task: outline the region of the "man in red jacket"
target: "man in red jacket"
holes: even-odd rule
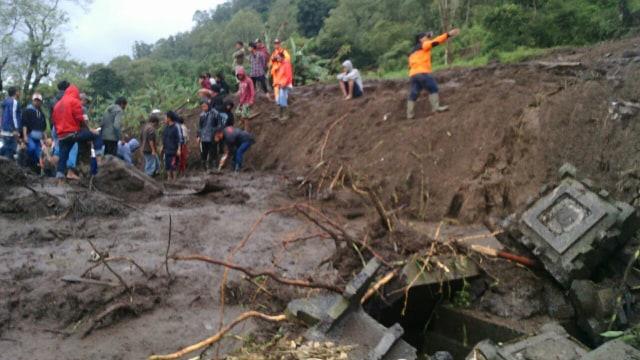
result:
[[[79,90],[76,86],[70,85],[66,90],[62,98],[57,103],[54,108],[52,117],[54,126],[55,126],[60,150],[60,155],[57,167],[57,172],[56,177],[62,182],[67,171],[66,166],[70,151],[74,144],[80,141],[92,141],[97,155],[101,156],[103,152],[103,145],[101,136],[99,131],[91,128],[85,120],[83,113]]]
[[[275,59],[274,66],[275,70],[274,83],[274,92],[276,88],[277,90],[276,104],[279,106],[279,120],[283,122],[289,119],[288,96],[292,88],[293,78],[292,64],[283,53],[277,53]]]
[[[249,76],[248,77],[245,70],[242,66],[237,69],[237,75],[239,90],[238,89],[239,100],[239,104],[237,108],[236,113],[241,119],[243,123],[245,131],[249,131],[249,120],[251,116],[251,112],[255,99],[255,90],[253,82]]]

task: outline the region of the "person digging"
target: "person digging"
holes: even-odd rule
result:
[[[435,47],[445,42],[450,38],[459,34],[459,29],[454,29],[433,39],[432,32],[423,32],[416,34],[415,39],[416,43],[409,58],[409,65],[411,90],[409,99],[407,103],[407,119],[414,119],[414,109],[415,103],[421,91],[426,89],[429,93],[429,100],[433,113],[448,111],[448,106],[441,106],[439,100],[439,89],[435,80],[431,75],[431,50]]]

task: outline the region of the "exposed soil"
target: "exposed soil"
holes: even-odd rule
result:
[[[255,106],[262,114],[251,122],[257,143],[247,154],[246,173],[235,176],[194,171],[177,184],[165,184],[162,197],[153,186],[151,194],[134,195],[145,183],[132,183],[121,192],[108,184],[121,178],[105,176],[97,188],[109,193],[88,192],[88,182],[59,188],[50,180],[35,179],[2,164],[0,182],[0,340],[4,359],[140,359],[155,353],[169,353],[213,335],[219,327],[221,268],[202,263],[168,261],[172,279],[168,280],[164,264],[171,215],[171,253],[204,255],[225,260],[265,211],[298,202],[319,208],[353,238],[362,241],[390,262],[427,250],[434,235],[416,225],[424,222],[437,223],[443,219],[460,224],[485,224],[491,229],[508,214],[521,212],[543,185],[555,182],[557,170],[565,161],[575,165],[581,177],[590,178],[621,201],[634,201],[640,185],[637,158],[640,145],[639,109],[621,114],[618,102],[639,102],[640,37],[590,48],[560,49],[547,57],[520,64],[454,70],[438,73],[442,102],[452,107],[449,112],[431,116],[425,93],[417,102],[417,121],[404,119],[408,81],[366,81],[364,98],[344,102],[336,85],[315,85],[296,88],[291,97],[292,117],[285,126],[269,118],[274,106],[262,97]],[[254,270],[274,270],[285,278],[344,285],[363,264],[358,255],[343,244],[321,236],[283,246],[281,242],[318,232],[318,228],[292,211],[268,215],[233,261]],[[475,284],[474,310],[535,325],[551,316],[559,316],[546,298],[564,295],[541,271],[530,271],[501,260],[485,261],[487,275]],[[267,282],[267,295],[239,273],[232,271],[227,288],[226,322],[251,307],[272,315],[282,312],[288,300],[320,292]],[[122,280],[115,277],[103,264],[90,271],[86,277],[116,285],[72,284],[60,281],[66,275],[80,276],[92,265],[90,241],[110,257],[127,256],[141,266],[145,273],[125,260],[109,263]],[[389,237],[367,193],[375,191],[385,209],[392,212],[395,230]],[[275,327],[251,320],[234,331],[243,336],[259,327],[258,335],[271,335]],[[223,340],[224,353],[242,344],[236,338]],[[207,181],[221,185],[211,192],[195,195]],[[193,127],[197,120],[197,110],[190,110],[186,121]],[[551,67],[541,61],[572,65]],[[193,146],[190,160],[195,163],[197,149]],[[132,288],[123,290],[122,281]]]

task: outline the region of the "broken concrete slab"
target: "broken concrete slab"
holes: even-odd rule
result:
[[[394,324],[391,328],[387,328],[379,323],[364,311],[360,303],[381,264],[376,259],[372,259],[365,267],[346,287],[342,296],[336,295],[290,301],[286,312],[289,317],[294,317],[312,326],[304,335],[307,340],[316,341],[328,341],[341,345],[358,345],[349,351],[349,359],[378,359],[382,360],[401,359],[417,359],[416,350],[400,338],[405,331],[398,324]]]
[[[609,360],[613,359],[618,360],[640,360],[640,352],[639,350],[620,340],[614,340],[606,343],[591,352],[582,358],[581,360]]]
[[[575,280],[572,284],[569,292],[571,300],[575,307],[577,315],[578,325],[581,330],[584,331],[591,341],[596,344],[602,343],[603,338],[599,335],[608,330],[613,315],[616,311],[617,293],[613,288],[596,285],[594,282],[587,280]]]
[[[597,188],[588,181],[579,182],[572,177],[575,172],[570,166],[564,166],[559,174],[564,177],[559,186],[542,197],[521,216],[520,229],[523,234],[520,242],[532,250],[552,276],[567,289],[573,279],[587,279],[593,270],[625,242],[640,226],[633,207],[625,203],[614,201],[607,192]]]
[[[492,232],[488,230],[486,226],[480,224],[468,225],[459,225],[443,223],[415,223],[411,226],[417,231],[434,237],[439,227],[439,235],[437,240],[443,243],[447,243],[453,241],[459,241],[469,246],[476,245],[487,247],[496,250],[502,250],[505,248]]]
[[[420,286],[438,284],[452,281],[472,278],[480,275],[480,270],[477,265],[466,256],[462,255],[458,255],[453,257],[447,257],[435,256],[429,259],[429,263],[425,268],[422,259],[416,259],[409,261],[402,271],[402,278],[407,285],[412,283],[412,286]],[[421,271],[424,266],[425,270]]]
[[[98,190],[120,199],[139,203],[148,202],[163,195],[163,190],[162,185],[136,168],[127,164],[119,158],[106,156],[103,160],[98,172],[94,179],[94,184]]]
[[[482,358],[489,360],[519,360],[523,359],[532,360],[547,360],[552,359],[573,360],[577,360],[581,359],[588,354],[589,349],[571,337],[559,324],[552,323],[543,326],[537,335],[499,345],[490,340],[485,340],[477,344],[469,354],[466,359],[468,360]]]
[[[474,344],[483,340],[490,334],[493,341],[500,342],[506,342],[536,331],[528,326],[526,322],[502,318],[474,310],[445,306],[438,306],[435,311],[429,325],[429,329],[425,334],[425,343],[422,351],[428,353],[433,353],[440,350],[446,349],[457,358],[464,358]]]

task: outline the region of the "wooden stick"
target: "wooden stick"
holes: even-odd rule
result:
[[[100,257],[100,263],[103,263],[112,274],[117,277],[117,278],[120,282],[125,288],[125,289],[130,290],[129,286],[119,274],[112,269],[108,263],[109,262],[105,262],[103,257],[101,255]],[[89,239],[86,239],[86,240],[97,254],[102,254],[94,245]]]
[[[169,225],[168,242],[165,255],[165,265],[166,273],[170,284],[171,280],[171,274],[170,274],[168,262],[171,243],[172,229],[172,217],[173,216],[169,215]]]
[[[276,274],[275,272],[266,270],[254,271],[243,267],[237,264],[215,259],[201,255],[175,255],[170,258],[175,260],[190,261],[200,261],[216,265],[224,266],[228,269],[240,271],[253,278],[261,276],[267,276],[280,283],[287,285],[297,286],[311,288],[319,288],[328,290],[339,293],[343,293],[343,289],[335,285],[319,283],[316,284],[300,280],[292,280],[283,278]]]
[[[96,268],[101,265],[104,262],[127,261],[134,266],[139,270],[141,271],[144,276],[148,276],[145,270],[138,264],[133,260],[130,258],[126,256],[116,256],[118,257],[113,257],[101,258],[100,261],[95,264],[94,264],[86,270],[85,270],[81,276],[83,278],[92,270]]]
[[[233,329],[238,324],[250,318],[258,318],[266,321],[277,322],[281,322],[286,320],[286,316],[284,314],[273,316],[268,315],[254,311],[248,311],[238,317],[219,331],[214,335],[196,344],[189,346],[177,352],[166,355],[154,355],[148,358],[151,360],[173,360],[178,359],[188,354],[201,349],[222,340],[223,336]]]
[[[393,228],[390,217],[387,214],[387,212],[384,207],[376,192],[372,188],[368,192],[371,200],[374,206],[380,217],[381,222],[388,232],[393,232]]]
[[[495,231],[489,234],[483,234],[475,235],[459,238],[454,240],[454,242],[462,242],[474,240],[484,239],[497,236],[505,232],[504,230],[498,230],[500,231]]]
[[[478,245],[470,245],[471,250],[487,255],[495,257],[498,257],[510,260],[528,266],[535,266],[535,261],[531,259],[520,256],[506,252]]]
[[[361,304],[363,304],[377,292],[378,292],[381,287],[385,285],[393,279],[397,274],[397,270],[395,270],[390,272],[370,288],[368,290],[365,294],[361,300]]]
[[[323,162],[324,160],[324,154],[325,150],[329,137],[330,134],[332,130],[336,125],[347,117],[347,113],[340,118],[333,122],[327,130],[324,138],[320,153],[320,161]]]

